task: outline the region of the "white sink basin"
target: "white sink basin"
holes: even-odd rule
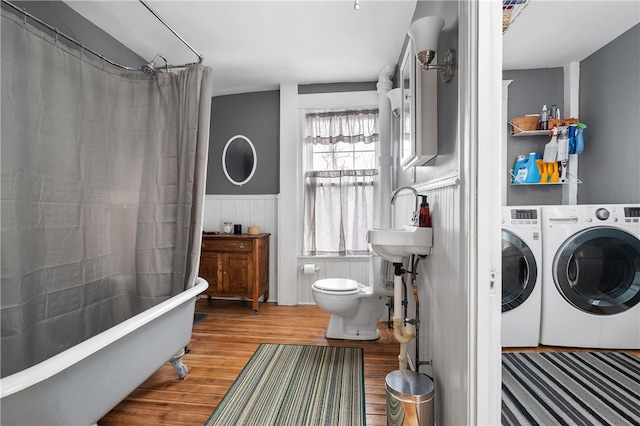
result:
[[[406,225],[399,229],[372,229],[367,232],[367,241],[371,244],[374,251],[379,255],[388,261],[396,263],[403,262],[404,258],[411,255],[426,255],[430,254],[432,243],[432,228],[428,227],[419,227]]]

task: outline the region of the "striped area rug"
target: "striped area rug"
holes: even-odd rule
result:
[[[365,425],[363,348],[266,344],[261,344],[207,421],[204,426],[221,425],[263,426],[268,425]]]
[[[502,425],[640,425],[640,359],[632,354],[619,352],[556,352],[554,353],[503,353],[502,358]]]

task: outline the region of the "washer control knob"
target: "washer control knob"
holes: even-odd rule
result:
[[[586,219],[586,222],[590,223],[594,220],[593,219],[589,217],[589,218]]]
[[[606,220],[608,219],[610,214],[608,210],[604,208],[600,208],[596,210],[596,217],[601,220]]]

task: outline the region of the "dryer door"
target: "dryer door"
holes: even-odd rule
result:
[[[522,241],[519,237],[506,230],[502,230],[502,312],[506,312],[517,307],[527,300],[533,290],[536,283],[538,270],[535,257],[526,243]]]
[[[578,232],[566,240],[555,255],[552,272],[557,289],[567,301],[580,310],[599,315],[609,315],[626,311],[640,302],[640,240],[632,235],[617,228],[603,227],[594,227]]]

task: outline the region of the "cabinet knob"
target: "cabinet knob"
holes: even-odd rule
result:
[[[227,273],[227,271],[223,271],[223,274],[226,275]]]
[[[202,243],[202,248],[206,248],[207,246],[207,244],[206,243]]]
[[[245,244],[240,244],[239,247],[241,249],[245,249]]]

